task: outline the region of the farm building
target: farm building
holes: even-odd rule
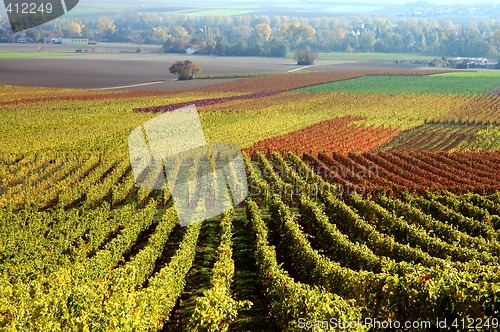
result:
[[[489,63],[488,59],[484,58],[456,58],[454,59],[455,63],[455,68],[459,69],[480,68],[487,68]]]
[[[89,38],[81,37],[69,37],[65,38],[62,38],[61,44],[73,45],[77,45],[81,46],[88,45],[89,40],[87,39]]]

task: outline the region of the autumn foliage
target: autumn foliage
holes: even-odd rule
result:
[[[257,151],[269,154],[275,151],[292,151],[300,154],[306,152],[315,154],[323,152],[335,151],[341,153],[359,153],[371,151],[388,142],[399,133],[399,129],[376,127],[372,125],[368,126],[353,123],[364,119],[360,117],[347,116],[324,121],[301,130],[280,136],[274,137],[257,142],[250,148],[245,150],[247,153],[252,154]]]
[[[500,171],[497,166],[500,159],[500,151],[489,152],[448,153],[444,152],[437,153],[429,152],[381,152],[343,155],[338,153],[320,153],[317,157],[310,154],[304,154],[303,160],[328,182],[336,183],[349,188],[353,192],[364,194],[378,194],[384,192],[399,194],[403,192],[410,192],[421,194],[428,190],[437,191],[447,190],[456,193],[466,193],[467,191],[479,193],[493,193],[500,189]]]

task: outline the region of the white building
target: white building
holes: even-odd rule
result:
[[[62,38],[61,42],[62,44],[73,45],[84,46],[88,45],[89,40],[87,39],[89,38],[81,37],[68,37],[66,38]]]

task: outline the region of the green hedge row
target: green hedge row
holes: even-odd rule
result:
[[[232,256],[232,221],[234,210],[226,211],[222,216],[220,226],[221,231],[220,233],[221,241],[217,251],[217,258],[212,271],[211,283],[212,287],[203,293],[204,295],[195,299],[195,307],[192,315],[186,328],[190,331],[199,331],[208,332],[227,331],[231,323],[235,321],[239,311],[252,305],[251,301],[236,301],[233,297],[231,291],[231,287],[234,275],[234,262]]]
[[[335,224],[330,222],[325,214],[317,212],[319,208],[311,203],[307,203],[302,199],[299,205],[299,210],[301,215],[300,222],[315,238],[319,246],[331,260],[340,262],[344,266],[357,270],[366,270],[376,272],[380,272],[392,264],[390,260],[377,255],[365,244],[358,242],[354,243],[351,238],[339,230]],[[348,223],[352,221],[346,218],[343,222]],[[354,214],[349,217],[355,217]]]
[[[493,226],[496,230],[500,230],[500,204],[494,202],[494,200],[488,198],[488,197],[473,193],[468,193],[460,196],[455,196],[460,200],[472,204],[482,209],[485,209],[492,217],[492,222]]]
[[[161,255],[172,231],[178,223],[177,215],[174,206],[165,211],[153,234],[149,238],[146,246],[135,255],[130,261],[116,269],[112,270],[111,279],[116,279],[127,280],[127,283],[138,286],[142,285],[153,271],[157,260]],[[130,274],[130,270],[134,270],[134,274]]]
[[[116,213],[111,214],[109,204],[105,203],[101,207],[91,210],[82,208],[67,210],[60,208],[44,211],[39,211],[33,207],[29,207],[16,213],[11,210],[0,209],[0,243],[2,243],[2,250],[0,250],[0,274],[8,275],[10,282],[27,282],[43,274],[49,274],[60,268],[69,266],[75,262],[83,259],[101,244],[109,233],[115,230],[117,222]]]
[[[352,300],[346,300],[339,296],[311,286],[296,282],[279,266],[276,260],[276,253],[274,247],[269,244],[267,227],[261,218],[258,206],[251,200],[247,200],[247,216],[255,236],[255,255],[259,272],[259,278],[262,284],[269,306],[271,317],[282,331],[298,331],[301,320],[311,322],[335,319],[347,322],[361,320],[361,313]],[[314,331],[322,331],[327,329],[319,328]],[[358,331],[367,330],[359,327]]]
[[[252,165],[250,157],[247,154],[243,153],[243,157],[246,171],[247,175],[248,187],[249,191],[248,195],[258,202],[261,207],[266,204],[269,193],[269,187],[266,181],[263,180],[256,172]]]
[[[498,263],[498,258],[486,253],[480,253],[476,250],[468,248],[461,248],[446,242],[437,237],[431,237],[422,227],[415,223],[409,223],[403,218],[391,213],[373,201],[363,199],[357,195],[352,195],[350,203],[358,212],[358,214],[378,230],[382,233],[393,236],[395,240],[401,243],[407,243],[411,246],[420,248],[423,251],[428,253],[432,256],[444,259],[448,259],[453,262],[457,261],[464,262],[475,259],[483,263]]]
[[[406,320],[425,319],[434,320],[441,317],[477,317],[478,312],[488,313],[488,317],[492,318],[499,309],[498,296],[500,289],[498,284],[474,280],[476,275],[453,268],[443,269],[427,269],[419,265],[413,266],[407,265],[404,273],[395,273],[391,271],[376,274],[365,271],[358,272],[340,266],[338,262],[331,261],[313,249],[289,209],[279,198],[274,197],[271,207],[273,223],[277,225],[281,245],[289,256],[289,263],[300,276],[302,280],[324,287],[340,295],[353,297],[366,317],[375,317],[381,320],[386,319]],[[325,215],[318,206],[303,195],[300,206],[302,220],[304,211],[311,218],[321,219]]]
[[[466,233],[472,236],[482,237],[486,240],[491,240],[495,239],[495,231],[491,225],[481,223],[480,221],[464,216],[458,212],[442,204],[435,198],[426,198],[422,196],[413,196],[409,194],[404,194],[402,197],[403,200],[417,207],[434,218],[442,222],[449,224]]]
[[[145,208],[138,213],[134,213],[132,209],[125,211],[122,218],[126,218],[126,223],[122,223],[124,227],[116,237],[109,242],[91,258],[85,261],[85,274],[84,278],[89,278],[99,279],[107,275],[110,271],[122,258],[123,254],[135,244],[141,232],[148,228],[152,224],[156,211],[156,202],[152,199]]]
[[[296,200],[293,185],[284,181],[278,175],[274,170],[272,165],[262,153],[258,152],[255,155],[263,174],[264,179],[268,182],[268,185],[270,189],[270,194],[278,194],[289,204],[294,204]]]
[[[481,237],[474,237],[464,232],[459,231],[458,229],[449,224],[438,221],[431,216],[426,214],[416,207],[399,199],[392,199],[385,196],[381,196],[377,198],[377,203],[397,215],[402,217],[410,223],[418,225],[430,233],[448,243],[463,248],[468,248],[482,254],[490,253],[496,256],[500,255],[500,246],[497,241],[491,242],[487,241]]]
[[[399,243],[391,236],[379,232],[371,225],[363,219],[350,207],[342,201],[330,194],[325,200],[325,211],[329,221],[337,226],[341,232],[348,236],[351,241],[356,242],[364,243],[378,256],[385,256],[399,262],[403,261],[421,264],[428,267],[440,266],[445,268],[448,264],[447,261],[431,256],[427,253],[425,253],[418,249]]]
[[[94,207],[106,198],[110,192],[114,184],[128,171],[130,167],[130,161],[126,156],[122,156],[118,162],[114,167],[110,173],[100,182],[93,186],[89,188],[85,195],[84,206],[90,207]]]

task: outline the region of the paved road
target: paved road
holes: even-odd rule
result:
[[[59,57],[43,58],[32,58],[0,59],[0,84],[92,89],[111,88],[120,88],[128,90],[181,90],[214,84],[222,82],[222,80],[196,80],[180,82],[176,80],[175,76],[168,72],[168,67],[176,61],[188,59],[198,64],[203,70],[204,74],[265,72],[286,72],[301,69],[291,59],[277,58],[241,57],[193,56],[171,54],[85,54]],[[317,61],[317,65],[303,70],[338,70],[361,69],[406,69],[413,68],[406,65],[399,65],[388,62],[360,63],[340,63],[332,61]]]

